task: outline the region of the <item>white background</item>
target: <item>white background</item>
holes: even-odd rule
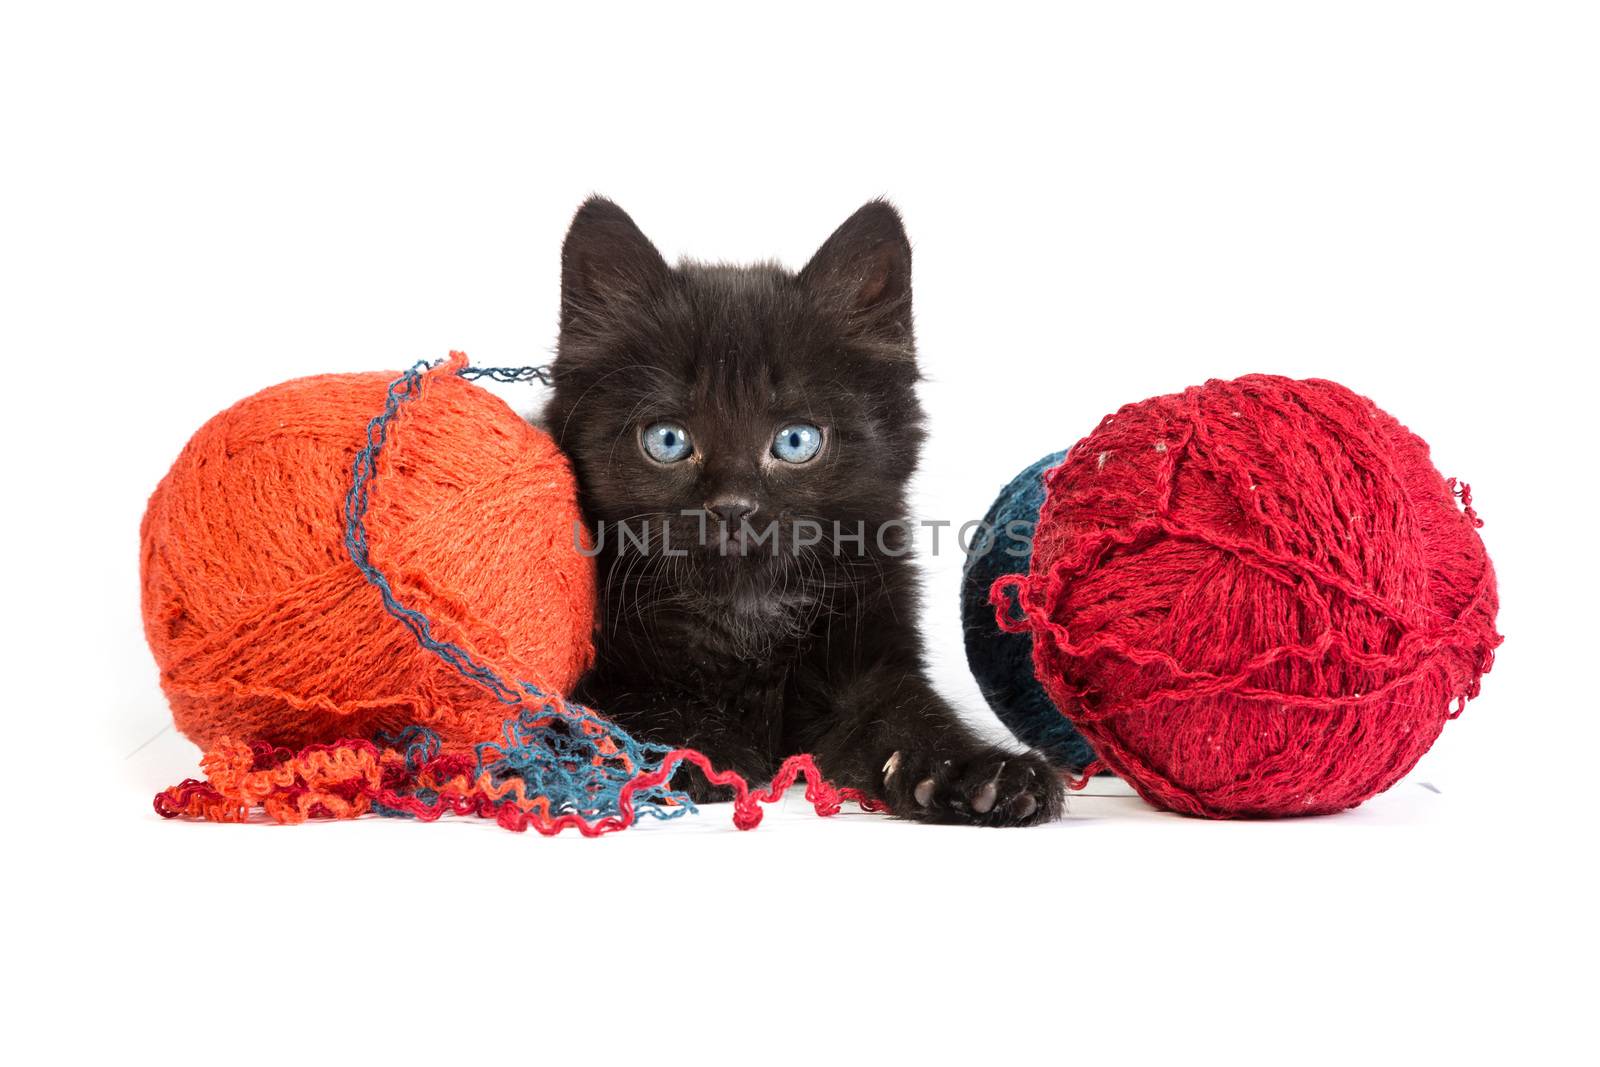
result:
[[[1593,761],[1595,619],[1593,427],[1600,239],[1596,22],[1585,5],[1345,3],[875,9],[868,4],[620,8],[580,15],[526,7],[15,5],[0,18],[6,505],[5,631],[10,799],[4,1005],[13,1046],[57,1059],[70,1051],[289,1064],[393,1048],[407,1057],[872,1062],[1014,1059],[1028,1050],[1041,1062],[1457,1062],[1490,1054],[1563,1063],[1594,1054]],[[547,361],[556,330],[559,240],[575,206],[593,190],[616,197],[668,255],[800,263],[863,199],[886,193],[902,208],[914,243],[917,314],[932,434],[917,492],[921,516],[977,518],[1009,476],[1127,401],[1249,371],[1331,377],[1371,396],[1429,440],[1443,472],[1472,482],[1502,586],[1504,649],[1483,693],[1407,781],[1352,814],[1297,823],[1211,824],[1155,814],[1130,797],[1081,798],[1062,824],[1014,833],[910,827],[859,814],[819,822],[791,803],[754,834],[732,831],[726,813],[595,842],[514,836],[479,823],[218,827],[157,821],[148,796],[192,771],[196,750],[172,734],[139,626],[135,528],[146,496],[193,429],[216,410],[266,385],[309,372],[395,368],[454,348],[501,366]],[[985,715],[963,665],[955,605],[958,555],[929,559],[926,626],[940,679],[977,717]]]

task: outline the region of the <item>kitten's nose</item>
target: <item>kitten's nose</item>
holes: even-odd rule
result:
[[[732,531],[737,531],[744,520],[753,518],[758,509],[755,502],[743,496],[723,496],[710,501],[705,505],[706,511]]]

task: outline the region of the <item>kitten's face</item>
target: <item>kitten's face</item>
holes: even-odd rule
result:
[[[880,525],[903,515],[904,485],[914,468],[921,434],[910,318],[909,248],[897,216],[885,203],[870,203],[843,225],[798,275],[773,265],[738,267],[685,264],[671,269],[619,207],[593,199],[580,210],[563,249],[563,324],[547,425],[575,464],[589,521],[651,528],[652,549],[688,550],[673,574],[703,590],[758,590],[792,570],[812,572],[839,553],[860,563]],[[833,540],[835,521],[850,535],[863,523],[868,544]],[[818,528],[821,541],[804,546]]]

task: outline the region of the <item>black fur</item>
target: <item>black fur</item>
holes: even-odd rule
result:
[[[915,573],[908,551],[905,492],[923,437],[911,314],[911,249],[896,211],[882,200],[866,204],[838,229],[798,274],[776,266],[668,265],[620,207],[596,197],[580,208],[563,246],[560,344],[546,423],[576,466],[586,518],[607,530],[597,561],[602,592],[598,663],[580,685],[578,696],[643,738],[693,747],[754,781],[766,781],[786,754],[812,751],[829,778],[886,800],[894,813],[915,819],[1013,825],[1053,819],[1062,808],[1061,780],[1043,759],[982,743],[929,684],[922,662]],[[668,466],[651,459],[640,446],[643,427],[669,417],[686,425],[696,448],[691,458]],[[823,449],[808,464],[784,465],[768,453],[777,428],[796,419],[823,427]],[[722,524],[715,516],[743,513],[746,521]],[[625,521],[636,539],[618,536]],[[710,795],[701,780],[690,791]]]

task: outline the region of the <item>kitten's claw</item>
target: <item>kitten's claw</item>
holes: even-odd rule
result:
[[[882,770],[883,778],[883,783],[886,788],[890,785],[901,764],[902,758],[900,750],[896,750],[888,759],[883,766]]]
[[[893,814],[920,821],[1008,826],[1029,825],[1057,818],[1065,802],[1061,776],[1036,752],[1019,756],[1002,750],[982,748],[950,758],[938,751],[927,753],[908,748],[895,751],[884,765],[883,792]]]

